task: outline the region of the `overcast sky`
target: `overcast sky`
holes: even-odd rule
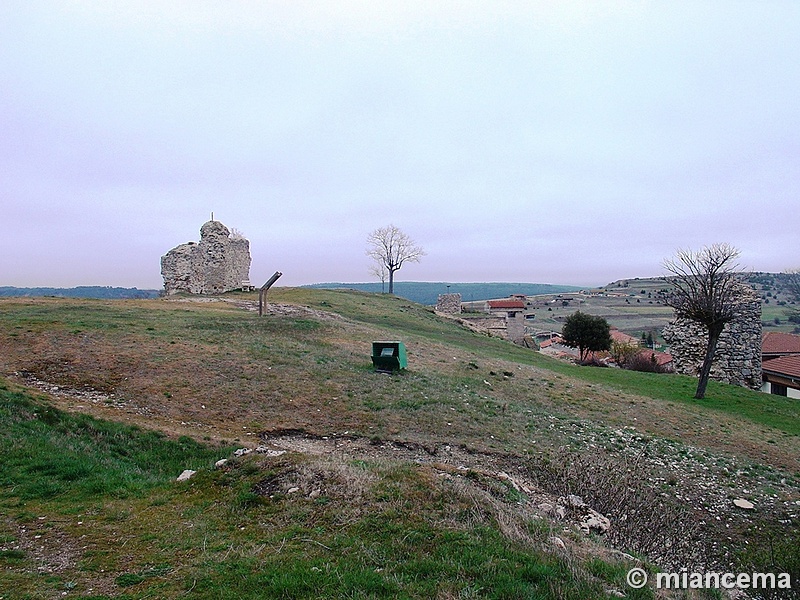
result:
[[[2,0],[0,14],[0,285],[161,287],[160,257],[172,247],[199,238],[199,228],[211,216],[242,232],[251,241],[251,280],[259,286],[277,269],[285,273],[279,284],[370,280],[365,238],[375,228],[394,223],[428,251],[422,262],[402,267],[399,281],[506,281],[599,285],[621,278],[662,275],[662,261],[680,249],[727,241],[741,250],[743,267],[776,272],[800,265],[800,1],[783,1],[468,1],[155,1],[119,2]]]

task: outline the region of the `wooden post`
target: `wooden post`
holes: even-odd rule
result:
[[[265,304],[266,295],[269,288],[282,276],[281,272],[276,271],[268,281],[260,288],[259,295],[259,316],[263,316],[263,312]]]

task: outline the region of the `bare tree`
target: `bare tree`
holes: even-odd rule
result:
[[[737,262],[740,251],[734,247],[723,243],[707,246],[695,252],[687,250],[679,250],[674,258],[665,260],[664,267],[671,275],[664,278],[674,287],[667,297],[666,303],[674,309],[677,317],[693,321],[704,327],[708,334],[707,346],[699,377],[695,398],[700,399],[704,398],[712,364],[719,338],[726,324],[735,319],[736,299],[741,295],[739,275],[741,271]]]
[[[371,266],[369,270],[370,274],[372,275],[380,281],[382,285],[382,293],[385,293],[385,286],[388,276],[388,272],[384,264],[377,262]]]
[[[387,292],[393,294],[394,273],[398,270],[407,262],[419,262],[420,258],[425,255],[425,251],[419,246],[417,246],[411,238],[394,225],[377,229],[368,235],[368,246],[366,254],[378,263],[377,269],[384,268],[388,274],[389,287]]]

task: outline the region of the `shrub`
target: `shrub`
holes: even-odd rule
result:
[[[598,452],[579,453],[563,449],[550,458],[542,457],[532,459],[533,470],[542,486],[555,495],[564,496],[571,494],[579,496],[591,507],[611,519],[612,526],[607,539],[614,546],[643,554],[665,566],[688,567],[703,559],[709,532],[693,509],[671,495],[667,495],[651,483],[649,469],[641,454],[635,457],[616,457]]]
[[[594,356],[591,356],[583,360],[580,360],[579,363],[582,366],[586,366],[599,367],[603,368],[608,367],[608,365]]]
[[[641,347],[637,344],[628,342],[612,341],[611,348],[611,356],[615,363],[621,367],[624,367],[628,362],[630,360],[640,353]]]
[[[625,362],[623,368],[630,370],[643,372],[662,373],[666,371],[657,361],[654,353],[645,351],[640,351]]]

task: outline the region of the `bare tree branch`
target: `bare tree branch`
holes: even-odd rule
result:
[[[737,262],[741,251],[728,244],[721,243],[706,247],[697,251],[679,250],[674,258],[665,260],[663,266],[670,275],[664,279],[674,287],[665,302],[674,309],[677,317],[693,321],[703,326],[708,331],[708,343],[695,398],[704,398],[717,343],[726,323],[732,321],[735,317],[737,300],[740,295],[740,278],[741,270]]]
[[[371,265],[369,270],[370,274],[380,281],[382,285],[382,293],[385,292],[385,284],[387,280],[388,276],[388,272],[384,264],[381,262],[379,263],[377,262]]]
[[[368,246],[366,254],[374,260],[381,267],[385,268],[389,279],[389,294],[393,293],[394,273],[398,270],[407,262],[417,262],[427,253],[408,236],[393,224],[389,226],[377,229],[368,235],[367,242]]]

